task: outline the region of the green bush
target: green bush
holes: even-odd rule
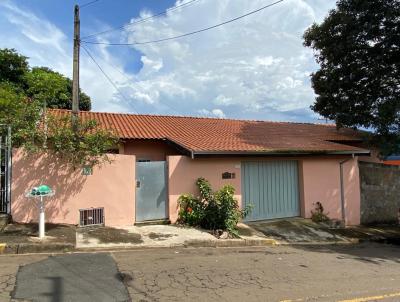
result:
[[[327,213],[324,212],[324,209],[321,202],[316,202],[315,205],[315,209],[313,210],[311,210],[311,217],[312,221],[318,223],[323,222],[327,222],[330,220]]]
[[[236,226],[240,219],[246,217],[249,213],[252,207],[248,206],[242,210],[240,209],[237,201],[234,197],[234,188],[229,185],[223,186],[218,192],[213,192],[210,184],[205,178],[199,178],[196,183],[199,189],[200,196],[196,198],[192,195],[188,194],[181,195],[178,200],[180,208],[178,222],[192,226],[199,226],[206,229],[213,230],[225,230],[234,236],[238,236]]]

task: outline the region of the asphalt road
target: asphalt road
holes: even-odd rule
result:
[[[193,249],[159,249],[91,254],[67,254],[50,257],[45,255],[0,256],[0,301],[10,301],[10,296],[36,301],[126,301],[130,299],[134,301],[305,301],[344,301],[348,302],[389,301],[400,301],[400,246],[364,244],[357,246],[287,246],[256,248],[226,249],[205,248]]]

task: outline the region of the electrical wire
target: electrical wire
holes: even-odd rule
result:
[[[100,35],[119,30],[121,30],[129,28],[133,26],[147,21],[167,14],[167,13],[178,9],[181,8],[189,6],[200,0],[191,0],[189,1],[181,4],[150,16],[135,21],[118,27],[103,31],[88,35],[83,37],[83,39],[91,38]]]
[[[212,26],[191,32],[179,35],[161,39],[141,42],[127,43],[117,43],[97,42],[81,40],[81,42],[89,44],[98,44],[112,46],[122,46],[141,45],[145,44],[156,43],[172,40],[188,36],[196,34],[210,30],[227,24],[238,20],[261,11],[267,8],[271,7],[284,1],[285,0],[280,0],[273,3],[267,5],[235,18],[226,21]]]
[[[84,4],[80,5],[80,8],[83,8],[90,5],[95,3],[101,0],[92,0],[94,1],[90,1]]]
[[[100,57],[98,57],[98,58],[111,67],[124,77],[127,81],[132,81],[126,74],[113,64],[105,60]],[[169,109],[173,112],[179,115],[181,114],[180,112],[175,109],[170,105],[167,103],[162,102],[159,100],[158,102],[160,103]],[[84,50],[88,50],[87,48]],[[81,47],[85,48],[84,46]]]
[[[106,78],[113,86],[117,91],[124,99],[128,104],[129,102],[129,101],[127,97],[123,94],[117,86],[106,73],[94,58],[91,54],[89,50],[85,47],[82,44],[81,46],[85,51],[87,54],[96,65]],[[136,109],[135,111],[134,109],[134,113],[137,113]]]

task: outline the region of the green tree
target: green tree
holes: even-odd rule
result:
[[[39,100],[49,108],[68,109],[72,109],[72,80],[46,67],[34,67],[30,72],[26,73],[26,80],[28,88],[27,88],[26,92],[29,97]],[[80,90],[80,99],[79,110],[88,111],[91,109],[91,101],[89,97]]]
[[[0,49],[0,82],[7,82],[12,84],[16,87],[22,88],[21,93],[44,104],[49,108],[68,109],[72,109],[72,80],[46,67],[36,67],[30,68],[26,57],[20,54],[14,49],[6,49]],[[88,111],[91,109],[91,98],[80,90],[80,95],[79,110]]]
[[[49,108],[71,109],[72,81],[68,78],[45,67],[36,67],[29,69],[27,58],[18,54],[14,49],[0,49],[0,124],[11,125],[12,129],[12,147],[21,147],[29,153],[36,152],[54,154],[75,168],[82,165],[96,165],[109,160],[107,152],[118,147],[118,138],[110,131],[101,127],[96,121],[90,120],[84,121],[78,118],[76,131],[72,131],[71,118],[69,114],[59,117],[44,110],[44,104]],[[87,95],[80,91],[80,110],[90,110],[91,102]]]
[[[323,116],[336,121],[338,127],[365,127],[373,130],[375,141],[379,143],[383,155],[399,151],[400,143],[400,2],[392,0],[338,0],[336,8],[332,10],[321,24],[314,24],[304,33],[304,45],[314,49],[316,60],[320,64],[320,69],[312,75],[312,84],[317,97],[312,109]]]
[[[40,136],[37,131],[37,127],[40,120],[41,108],[39,102],[26,98],[21,88],[13,86],[13,85],[7,82],[0,82],[0,124],[7,125],[11,125],[12,129],[12,140],[14,148],[24,146],[30,150],[36,145],[40,144],[41,141]]]
[[[0,49],[0,82],[10,82],[22,87],[25,85],[25,81],[24,77],[27,72],[29,72],[29,66],[27,61],[27,57],[24,56],[17,53],[15,49],[3,48],[5,49]]]

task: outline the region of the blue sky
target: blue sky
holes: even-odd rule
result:
[[[317,121],[318,116],[309,109],[315,97],[310,84],[310,73],[318,69],[311,50],[303,47],[301,37],[305,29],[314,22],[320,22],[335,4],[335,0],[285,0],[284,2],[234,23],[197,35],[168,42],[131,46],[86,45],[90,52],[118,88],[119,92],[110,84],[82,49],[81,56],[81,88],[92,97],[93,110],[102,111],[225,117],[270,120],[305,121]],[[68,76],[72,74],[73,1],[65,0],[0,0],[0,47],[16,48],[19,52],[29,57],[31,66],[47,66]],[[178,35],[217,24],[273,2],[269,0],[197,0],[192,5],[171,11],[167,15],[120,30],[92,38],[98,42],[121,42],[146,41]],[[101,0],[81,9],[81,36],[120,26],[182,4],[189,0]],[[81,0],[78,4],[87,3]]]

